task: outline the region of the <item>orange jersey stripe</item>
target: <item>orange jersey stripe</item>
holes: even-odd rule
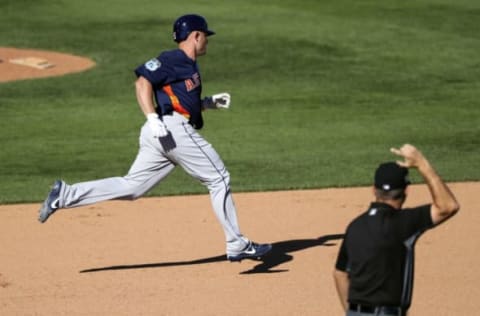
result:
[[[172,89],[171,85],[167,85],[163,87],[163,91],[169,96],[170,100],[175,111],[187,117],[191,116],[190,115],[188,111],[181,105],[178,98],[174,93]]]

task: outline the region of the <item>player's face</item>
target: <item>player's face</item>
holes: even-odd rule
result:
[[[205,55],[207,50],[208,39],[205,33],[201,32],[197,32],[197,34],[195,38],[196,40],[196,48],[197,56]]]

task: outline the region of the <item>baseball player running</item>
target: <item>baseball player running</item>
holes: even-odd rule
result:
[[[202,16],[192,14],[179,17],[173,24],[173,40],[179,44],[177,49],[167,51],[139,66],[135,71],[137,78],[135,85],[138,103],[146,117],[146,121],[141,130],[139,152],[127,175],[122,177],[115,177],[69,185],[57,179],[39,211],[39,221],[43,223],[55,212],[62,208],[71,208],[113,199],[137,199],[161,181],[178,165],[208,188],[213,209],[225,233],[227,258],[231,261],[240,261],[244,259],[259,259],[271,250],[271,244],[256,244],[241,234],[237,220],[236,210],[230,188],[230,176],[223,162],[213,147],[196,130],[203,127],[202,111],[207,109],[230,108],[230,93],[221,93],[201,99],[202,86],[200,73],[196,61],[198,57],[206,54],[208,39],[214,32],[208,29],[207,22]]]

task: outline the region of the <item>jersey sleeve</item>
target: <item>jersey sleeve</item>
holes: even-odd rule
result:
[[[431,204],[427,204],[411,209],[405,209],[403,214],[408,215],[409,219],[408,220],[411,232],[412,233],[423,231],[432,228],[434,225],[431,215]]]
[[[135,69],[135,73],[137,77],[141,76],[147,79],[151,84],[156,86],[159,85],[163,85],[167,83],[171,80],[174,75],[174,73],[171,68],[160,60],[160,58],[154,58],[141,65]]]

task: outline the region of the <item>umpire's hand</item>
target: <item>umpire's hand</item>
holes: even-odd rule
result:
[[[397,164],[403,167],[410,168],[417,168],[426,162],[426,159],[422,153],[414,146],[409,144],[405,144],[399,149],[395,148],[391,148],[390,151],[395,154],[404,158],[404,161],[397,161]]]

